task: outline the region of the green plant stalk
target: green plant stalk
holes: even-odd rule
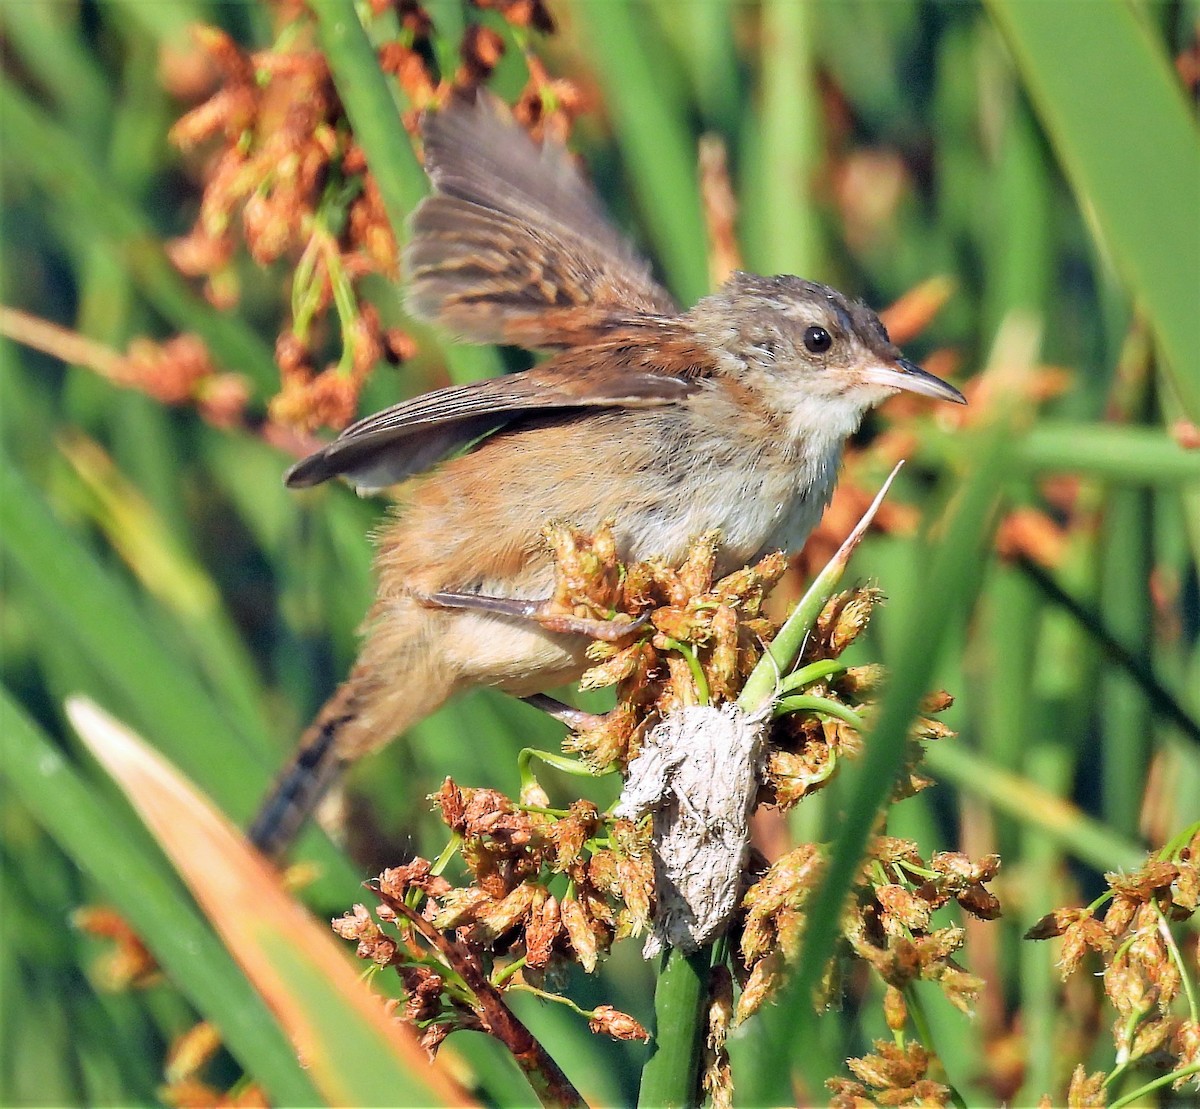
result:
[[[0,452],[0,545],[40,619],[61,638],[63,649],[82,661],[100,683],[95,692],[159,740],[163,752],[235,816],[250,814],[260,798],[260,790],[277,758],[268,737],[260,730],[261,718],[235,714],[230,703],[218,704],[193,671],[181,664],[121,579],[102,566],[52,514],[41,496],[16,466]],[[353,869],[326,839],[313,840],[313,855],[331,886],[343,893],[358,885]],[[120,649],[114,649],[113,629],[120,629]]]
[[[428,0],[424,7],[434,22],[433,47],[438,65],[440,79],[451,82],[459,62],[458,45],[466,28],[465,7],[459,0]]]
[[[1061,1074],[1060,1055],[1055,1043],[1060,1039],[1061,999],[1053,952],[1048,944],[1032,943],[1018,938],[1061,901],[1062,877],[1067,866],[1063,844],[1056,835],[1058,806],[1043,806],[1035,793],[1023,790],[1020,810],[1011,811],[1017,834],[1009,852],[1022,862],[1022,878],[1030,890],[1015,913],[1013,944],[1021,1010],[1028,1023],[1028,1060],[1022,1086],[1013,1104],[1034,1104],[1043,1092],[1053,1089]],[[1072,782],[1075,754],[1061,745],[1041,739],[1022,752],[1018,760],[1026,773],[1053,796]],[[1080,849],[1099,853],[1100,846],[1085,836],[1079,839]],[[988,776],[986,786],[1005,788],[1004,776]],[[936,759],[926,759],[936,774],[955,780],[937,768]],[[929,755],[946,755],[937,744]],[[1135,849],[1130,845],[1128,858],[1133,858]],[[951,753],[960,757],[964,752],[957,750]]]
[[[820,659],[790,673],[779,684],[778,691],[780,695],[816,682],[848,669],[848,664],[839,659]]]
[[[1164,431],[1150,427],[1045,419],[1023,431],[1014,440],[1012,454],[1015,477],[1055,473],[1076,473],[1122,485],[1200,487],[1200,452],[1185,448]],[[923,431],[917,457],[938,466],[961,461],[964,447],[960,436],[931,426]]]
[[[377,56],[351,0],[314,0],[309,6],[317,20],[318,36],[356,139],[362,146],[378,186],[388,216],[398,239],[402,239],[406,217],[428,192],[427,181],[406,133],[401,125],[396,97],[403,96],[397,85],[395,95],[379,66]]]
[[[1181,1079],[1196,1074],[1200,1074],[1200,1063],[1179,1069],[1159,1077],[1132,1091],[1111,1103],[1109,1109],[1123,1109],[1128,1105],[1132,1105],[1154,1091]]]
[[[818,254],[818,223],[812,193],[822,152],[819,139],[819,102],[812,54],[819,9],[815,5],[787,0],[769,0],[762,6],[760,135],[756,179],[750,193],[755,197],[754,218],[747,218],[746,236],[755,271],[765,273],[819,274],[821,270]]]
[[[13,575],[37,598],[39,617],[62,634],[68,643],[88,660],[104,683],[110,700],[137,707],[136,718],[145,730],[180,741],[169,753],[227,805],[249,801],[274,754],[259,717],[235,716],[227,706],[218,706],[193,671],[178,665],[121,580],[103,568],[53,516],[34,487],[8,459],[0,455],[0,533]],[[218,761],[212,758],[212,735],[227,736],[230,747]],[[113,629],[120,629],[120,650],[114,649]]]
[[[1136,869],[1145,858],[1144,849],[1036,782],[998,766],[954,741],[928,745],[924,762],[933,775],[985,800],[997,810],[1036,830],[1081,861],[1101,872],[1123,869]]]
[[[4,31],[9,47],[20,61],[22,69],[34,77],[38,84],[49,91],[62,115],[68,120],[77,134],[94,138],[104,135],[113,112],[113,97],[110,83],[99,67],[96,55],[88,50],[74,22],[74,14],[67,8],[55,5],[19,4],[4,8]]]
[[[321,1099],[273,1018],[228,954],[157,859],[152,859],[121,832],[122,826],[16,702],[0,688],[0,764],[5,782],[68,856],[95,881],[148,946],[169,977],[219,1029],[232,1054],[265,1086],[278,1104],[318,1105]]]
[[[537,748],[525,747],[518,752],[517,767],[522,787],[534,784],[536,780],[531,767],[532,760],[536,759],[569,775],[581,777],[599,777],[608,772],[598,772],[582,761]]]
[[[356,138],[361,145],[378,186],[397,242],[404,242],[407,217],[428,191],[428,182],[400,120],[396,97],[401,95],[397,86],[395,95],[379,65],[376,53],[358,17],[353,0],[315,0],[309,5],[317,20],[319,39]],[[455,381],[462,382],[500,374],[502,367],[496,350],[491,347],[475,347],[447,344],[441,351]]]
[[[639,1109],[655,1109],[691,1106],[699,1104],[699,1066],[705,1027],[704,1015],[712,953],[710,944],[691,954],[686,954],[679,948],[671,948],[664,953],[655,991],[655,1019],[654,1040],[642,1074],[638,1100]]]
[[[222,703],[232,706],[237,716],[254,721],[258,732],[269,732],[263,712],[266,696],[244,642],[239,637],[217,587],[204,566],[187,551],[170,525],[110,459],[96,451],[90,438],[61,435],[56,444],[69,463],[80,484],[69,483],[66,488],[78,497],[76,506],[97,524],[144,589],[177,619],[182,638],[190,643]]]
[[[778,716],[797,712],[818,713],[841,720],[857,730],[865,729],[865,723],[862,716],[849,707],[831,699],[814,695],[797,695],[782,698],[776,702],[773,715]]]
[[[610,0],[604,4],[583,0],[573,5],[573,13],[596,56],[596,76],[600,80],[630,174],[633,191],[644,214],[647,231],[656,248],[673,291],[684,303],[691,304],[709,291],[704,225],[696,171],[696,151],[686,119],[687,108],[660,72],[661,64],[647,43],[647,12],[629,0]]]
[[[892,788],[904,756],[909,725],[932,677],[940,645],[952,620],[969,607],[971,586],[1005,472],[1011,430],[1007,420],[1000,420],[984,433],[977,449],[976,464],[965,484],[930,561],[925,580],[938,586],[934,592],[909,597],[900,631],[903,645],[885,698],[866,742],[863,761],[852,769],[852,788],[845,818],[831,850],[828,870],[808,912],[804,943],[796,972],[777,1011],[790,1014],[787,1058],[798,1058],[817,1034],[811,1000],[835,947],[843,904],[856,874],[879,810]],[[777,1094],[786,1090],[787,1067],[780,1066]]]
[[[1200,376],[1196,372],[1200,335],[1200,317],[1195,310],[1195,265],[1200,253],[1200,224],[1195,215],[1196,182],[1200,180],[1200,143],[1183,91],[1166,55],[1132,6],[1119,0],[1093,0],[1089,4],[1031,3],[1021,0],[987,0],[987,7],[1007,39],[1034,104],[1077,198],[1138,297],[1164,354],[1171,382],[1189,419],[1200,420]],[[1113,156],[1112,136],[1123,136],[1120,157]]]
[[[1098,645],[1106,657],[1122,669],[1144,693],[1153,710],[1177,727],[1193,740],[1200,741],[1200,724],[1183,705],[1179,698],[1159,680],[1148,659],[1126,646],[1109,628],[1102,617],[1065,589],[1052,574],[1025,556],[1021,556],[1016,563],[1051,600],[1064,609]]]
[[[1150,427],[1044,419],[1028,429],[1015,443],[1014,462],[1031,473],[1082,471],[1089,475],[1121,484],[1172,485],[1200,486],[1200,452],[1186,448],[1163,430]]]
[[[840,581],[852,553],[865,534],[902,464],[898,463],[893,470],[865,514],[832,558],[815,578],[749,676],[737,701],[738,706],[750,715],[759,712],[776,694],[784,675],[793,664],[818,616]]]
[[[1133,644],[1137,658],[1151,671],[1154,666],[1155,653],[1152,621],[1153,603],[1149,595],[1154,563],[1154,505],[1150,489],[1122,489],[1109,492],[1105,523],[1101,617],[1124,644]],[[1103,812],[1107,825],[1128,835],[1137,834],[1146,772],[1151,758],[1154,733],[1154,713],[1152,699],[1128,675],[1117,670],[1101,675],[1100,695],[1105,708],[1101,719]]]

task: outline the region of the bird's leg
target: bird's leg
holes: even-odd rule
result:
[[[642,627],[649,618],[645,616],[632,619],[620,614],[612,620],[583,618],[551,610],[551,600],[528,600],[488,596],[471,593],[440,592],[421,596],[422,603],[435,607],[484,611],[529,620],[549,631],[562,634],[576,634],[610,642],[619,641]]]
[[[554,719],[573,730],[580,730],[600,724],[604,717],[574,708],[546,694],[535,694],[520,698],[524,702],[546,713]]]

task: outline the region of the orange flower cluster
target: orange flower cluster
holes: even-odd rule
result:
[[[287,27],[288,47],[248,53],[220,29],[196,28],[194,38],[220,80],[215,93],[176,122],[169,137],[185,152],[215,145],[207,160],[200,211],[192,232],[168,245],[172,261],[186,275],[205,278],[206,295],[221,308],[234,304],[240,295],[234,260],[239,240],[260,267],[283,260],[293,265],[291,326],[280,335],[278,354],[283,388],[270,407],[273,419],[305,430],[326,423],[341,427],[353,417],[359,389],[368,372],[385,353],[401,358],[411,348],[405,336],[383,333],[377,314],[361,303],[356,284],[369,274],[397,275],[397,249],[376,182],[366,170],[366,162],[349,129],[324,56],[309,43],[311,28],[301,19]],[[319,323],[336,308],[343,352],[338,362],[319,373],[312,366],[318,352]]]
[[[1106,874],[1109,890],[1087,908],[1060,908],[1043,917],[1026,935],[1035,940],[1062,937],[1063,943],[1059,964],[1064,980],[1078,969],[1090,952],[1102,960],[1104,991],[1118,1013],[1112,1029],[1119,1072],[1139,1063],[1148,1063],[1175,1077],[1173,1087],[1200,1089],[1200,1022],[1193,979],[1200,939],[1194,927],[1185,939],[1176,934],[1186,922],[1195,922],[1200,904],[1200,824],[1195,824],[1132,874]],[[1112,1076],[1088,1074],[1080,1066],[1072,1077],[1070,1105],[1102,1106]]]
[[[217,372],[205,343],[195,334],[182,334],[161,343],[145,338],[134,339],[125,354],[114,359],[109,378],[117,384],[140,390],[167,406],[194,403],[207,421],[222,429],[241,425],[249,395],[249,386],[245,378],[239,374]]]

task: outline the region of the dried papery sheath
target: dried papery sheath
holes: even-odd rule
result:
[[[749,842],[749,819],[759,787],[759,772],[766,740],[765,718],[749,715],[730,702],[719,706],[687,706],[669,715],[649,733],[637,758],[632,761],[616,815],[635,818],[654,813],[652,842],[657,900],[653,929],[642,952],[648,959],[670,945],[693,951],[719,933],[738,904],[742,871]]]

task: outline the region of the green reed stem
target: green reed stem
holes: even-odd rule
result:
[[[705,1033],[704,1008],[711,962],[711,944],[686,955],[680,948],[670,948],[663,956],[655,993],[655,1036],[642,1075],[638,1101],[639,1109],[692,1106],[699,1103],[699,1068],[702,1042]]]

